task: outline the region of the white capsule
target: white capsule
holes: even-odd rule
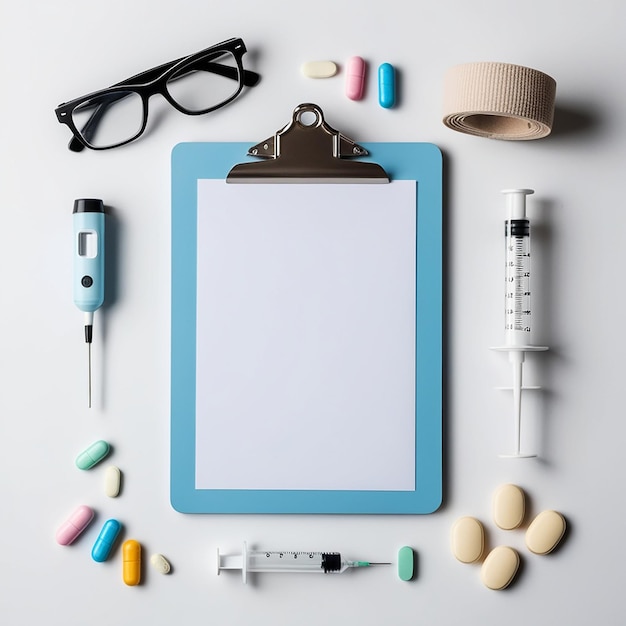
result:
[[[120,492],[121,480],[121,473],[118,467],[111,465],[106,468],[104,483],[104,490],[106,495],[113,498],[118,496]]]
[[[301,67],[301,72],[306,76],[310,78],[328,78],[334,76],[337,72],[337,65],[331,61],[313,61],[309,62],[303,63]]]
[[[162,574],[168,574],[171,568],[170,564],[166,558],[161,554],[156,553],[152,555],[150,559],[151,564],[155,570]]]

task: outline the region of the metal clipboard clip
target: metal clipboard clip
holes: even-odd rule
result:
[[[226,183],[389,183],[390,179],[384,169],[379,165],[371,162],[347,160],[349,158],[369,155],[367,150],[331,127],[325,121],[321,108],[315,104],[305,103],[296,107],[290,122],[273,136],[249,149],[248,156],[260,157],[264,161],[255,161],[238,164],[231,169],[226,179]]]

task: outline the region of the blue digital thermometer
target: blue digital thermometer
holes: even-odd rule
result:
[[[104,285],[105,265],[104,261],[105,239],[105,214],[103,201],[98,199],[79,199],[74,201],[73,216],[74,250],[73,277],[73,296],[74,302],[79,309],[84,312],[84,329],[85,341],[88,345],[88,406],[91,407],[91,346],[93,335],[93,322],[94,312],[101,307],[104,301]]]

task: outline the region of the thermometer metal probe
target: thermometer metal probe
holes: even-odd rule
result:
[[[91,409],[92,399],[92,388],[91,347],[93,336],[93,324],[94,312],[101,307],[104,301],[104,266],[105,232],[105,214],[103,201],[98,199],[78,199],[74,201],[73,216],[74,252],[73,275],[73,296],[74,302],[79,309],[84,312],[84,337],[88,347],[88,405]]]

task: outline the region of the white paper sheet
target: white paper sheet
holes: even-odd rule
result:
[[[196,415],[196,489],[415,490],[415,335],[416,183],[408,180],[379,185],[273,184],[230,184],[217,180],[198,180]]]

